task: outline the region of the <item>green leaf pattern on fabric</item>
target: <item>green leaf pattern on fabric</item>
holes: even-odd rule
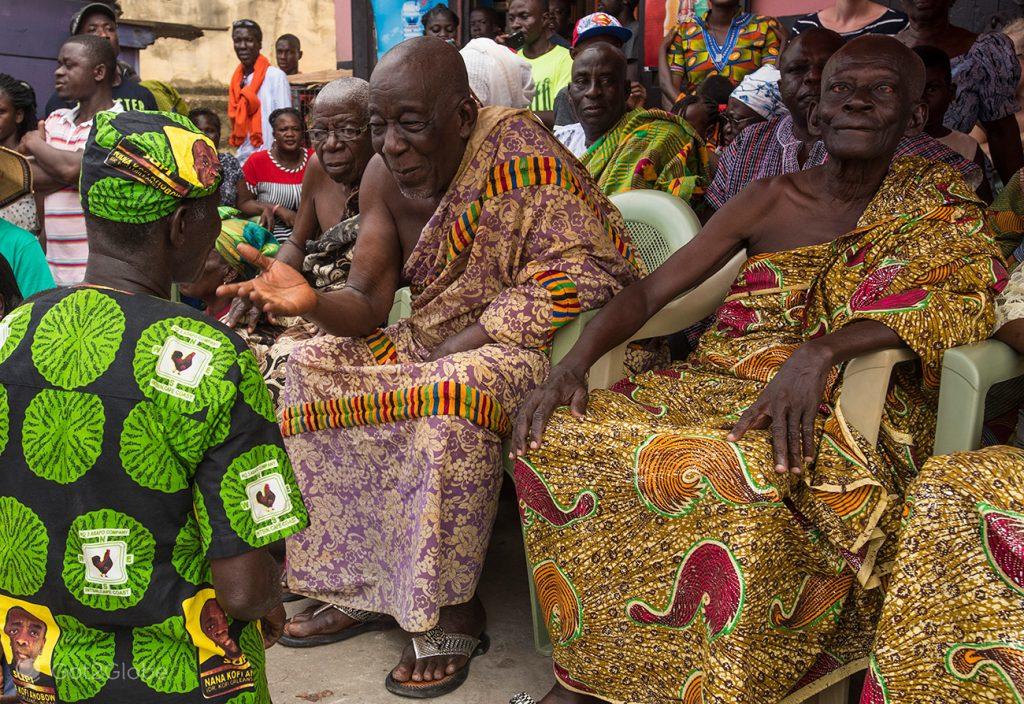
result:
[[[161,409],[154,403],[143,401],[130,411],[125,421],[120,441],[120,458],[126,473],[141,486],[158,491],[173,493],[187,488],[206,449],[204,438],[205,430],[202,424],[185,416]]]
[[[177,693],[182,694],[191,692],[199,687],[197,651],[186,630],[183,616],[174,616],[159,623],[133,629],[132,663],[140,678],[151,690],[167,694]]]
[[[238,536],[254,547],[265,546],[294,531],[288,529],[306,522],[306,513],[289,459],[284,449],[273,445],[259,445],[240,455],[230,464],[223,477],[220,490],[220,497],[231,526]]]
[[[123,179],[107,176],[94,183],[88,190],[88,204],[90,212],[99,217],[130,223],[142,223],[151,222],[164,214],[167,202],[166,198],[160,192],[141,183],[127,182]],[[120,206],[130,199],[133,206],[130,211]]]
[[[6,448],[9,440],[10,424],[10,410],[8,396],[6,388],[0,385],[0,455]]]
[[[0,321],[0,363],[6,361],[24,338],[29,326],[34,303],[27,303],[17,308]]]
[[[205,555],[199,524],[194,515],[190,514],[185,525],[178,533],[172,553],[172,563],[179,575],[185,580],[194,585],[198,586],[203,583],[212,584],[210,565]]]
[[[257,362],[251,351],[247,350],[237,357],[241,375],[240,390],[246,404],[256,413],[271,422],[276,422],[276,415],[273,401]]]
[[[90,384],[101,376],[112,364],[120,347],[125,329],[125,316],[118,303],[111,297],[97,290],[86,288],[67,295],[43,315],[35,331],[31,349],[33,362],[40,375],[54,386],[70,390]]]
[[[208,551],[212,542],[212,527],[208,511],[202,494],[195,488],[193,491],[193,499],[194,513],[197,523],[202,550],[204,554]]]
[[[45,577],[49,538],[44,523],[31,509],[12,497],[0,497],[0,589],[17,596],[31,596],[41,588]]]
[[[76,702],[95,697],[111,677],[114,669],[115,639],[114,634],[86,626],[72,616],[56,615],[55,620],[60,629],[61,634],[53,652],[53,671],[60,702]]]
[[[66,588],[84,606],[107,611],[114,611],[134,606],[146,595],[152,574],[155,551],[155,541],[151,532],[131,516],[109,509],[102,509],[78,516],[72,523],[68,533],[62,575]]]
[[[229,396],[225,383],[233,389],[233,385],[225,381],[224,376],[235,360],[236,352],[228,337],[210,325],[187,317],[176,317],[161,320],[149,326],[142,332],[135,351],[133,366],[135,378],[143,394],[162,408],[184,414],[193,414],[216,405]],[[211,408],[211,414],[221,409]]]
[[[81,392],[44,389],[33,398],[26,410],[23,426],[22,443],[25,460],[30,470],[38,476],[62,484],[69,484],[79,479],[95,464],[101,453],[105,418],[104,407],[99,397]]]
[[[262,637],[257,623],[253,622],[246,625],[239,638],[239,646],[251,663],[253,670],[256,686],[255,690],[245,692],[229,700],[229,704],[270,704],[271,701],[265,668],[266,656]]]

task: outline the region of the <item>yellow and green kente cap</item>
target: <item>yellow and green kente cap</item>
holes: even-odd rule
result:
[[[133,111],[117,113],[106,111],[97,114],[84,153],[79,187],[83,210],[95,216],[117,222],[134,223],[150,223],[171,214],[183,199],[201,198],[216,192],[221,180],[220,165],[214,144],[187,118],[173,113],[152,111]]]

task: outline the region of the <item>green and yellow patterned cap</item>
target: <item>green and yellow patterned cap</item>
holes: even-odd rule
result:
[[[84,153],[79,187],[83,209],[87,213],[112,221],[138,224],[152,222],[171,214],[183,199],[202,198],[216,191],[221,181],[219,161],[214,144],[185,117],[172,113],[151,111],[109,112],[97,113]]]

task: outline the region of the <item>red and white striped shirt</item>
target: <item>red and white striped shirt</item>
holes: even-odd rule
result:
[[[77,186],[68,186],[45,197],[44,208],[46,243],[46,258],[57,286],[68,286],[78,284],[83,280],[88,256],[88,246],[84,215]],[[75,120],[79,107],[68,109],[59,109],[50,114],[45,123],[47,143],[56,149],[68,151],[83,151],[93,124],[92,119],[75,125]],[[122,112],[121,105],[115,101],[112,112]]]

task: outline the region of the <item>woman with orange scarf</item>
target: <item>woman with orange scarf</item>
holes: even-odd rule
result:
[[[280,108],[291,107],[291,94],[287,76],[260,53],[262,46],[262,30],[254,20],[242,19],[232,23],[232,38],[235,53],[240,62],[231,79],[229,87],[228,115],[231,122],[229,144],[237,149],[236,156],[241,164],[253,153],[270,148],[271,137],[270,114]]]

